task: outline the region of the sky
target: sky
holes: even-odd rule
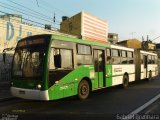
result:
[[[47,24],[51,24],[51,22],[53,22],[54,13],[55,15],[56,22],[52,24],[56,27],[58,27],[61,21],[61,17],[64,16],[68,16],[70,17],[82,11],[85,11],[104,20],[108,23],[108,31],[112,33],[118,33],[119,35],[119,41],[133,38],[142,39],[142,35],[146,40],[147,35],[149,35],[149,38],[152,40],[157,37],[160,36],[160,0],[0,0],[0,11],[16,14],[22,14],[23,17],[37,22]],[[31,16],[25,14],[30,14],[25,7],[29,8],[29,9],[33,10]],[[43,18],[39,19],[35,14],[36,12],[40,13]],[[160,43],[160,38],[153,41],[156,43]],[[19,8],[18,12],[14,9]],[[46,21],[42,20],[44,19],[48,19]],[[19,4],[21,5],[16,5],[15,3]],[[22,5],[26,7],[19,6]],[[5,13],[0,13],[0,14],[4,14]]]

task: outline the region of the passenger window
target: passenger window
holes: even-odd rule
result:
[[[72,54],[72,50],[64,49],[56,49],[52,48],[51,51],[50,56],[49,69],[54,69],[58,68],[69,69],[73,68],[73,61]]]
[[[91,46],[87,45],[85,45],[77,44],[77,53],[83,55],[91,55]]]
[[[148,55],[148,64],[151,64],[152,62],[151,55]]]
[[[121,62],[120,53],[118,49],[112,49],[112,64],[120,64]]]
[[[143,64],[143,54],[141,54],[141,64]]]
[[[127,64],[128,62],[127,56],[127,52],[123,50],[122,49],[122,53],[121,57],[122,55],[121,62],[123,64]]]
[[[106,50],[107,54],[106,52],[107,58],[106,63],[109,64],[111,64],[112,57],[111,56],[111,49],[108,49]]]
[[[133,64],[134,63],[133,58],[133,52],[127,51],[128,64]]]
[[[87,45],[77,44],[77,63],[78,67],[80,65],[88,65],[92,64],[92,59],[91,46]]]

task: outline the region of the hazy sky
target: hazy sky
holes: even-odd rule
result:
[[[0,0],[0,11],[4,11],[10,13],[23,14],[17,11],[2,7],[2,5],[7,4],[24,9],[24,8],[13,3],[8,1],[12,1],[25,6],[31,9],[41,13],[52,18],[53,18],[55,12],[56,19],[57,23],[61,21],[61,16],[68,16],[70,17],[80,12],[81,11],[85,11],[90,13],[102,19],[107,21],[109,26],[109,32],[112,32],[120,34],[119,35],[120,40],[122,40],[130,38],[137,38],[141,39],[143,35],[145,39],[148,34],[151,40],[152,39],[153,39],[159,36],[160,36],[160,0]],[[33,18],[34,14],[33,16],[23,15],[25,18],[44,23],[42,20]],[[160,38],[154,41],[159,44],[160,40]],[[14,7],[8,6],[9,8],[13,8]],[[24,12],[26,11],[20,10]]]

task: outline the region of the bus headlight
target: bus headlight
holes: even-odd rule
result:
[[[41,85],[39,83],[37,86],[38,89],[41,89]]]

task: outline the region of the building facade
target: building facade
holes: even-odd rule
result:
[[[69,18],[65,16],[63,17],[63,21],[61,23],[60,28],[60,32],[66,33],[68,34],[75,35],[80,38],[84,39],[97,41],[102,42],[108,43],[108,26],[107,22],[96,17],[88,13],[85,12],[81,12]]]

